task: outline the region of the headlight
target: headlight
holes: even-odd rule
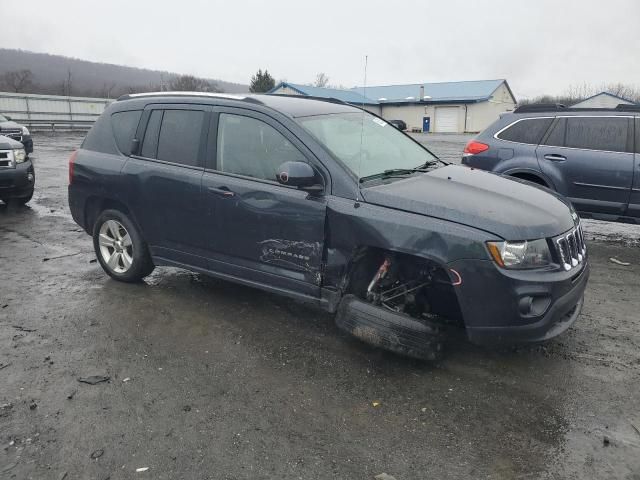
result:
[[[26,158],[26,151],[23,149],[14,149],[13,151],[14,155],[14,159],[16,164],[25,162]]]
[[[28,129],[26,128],[28,127],[22,126],[22,135],[30,135],[30,133]]]
[[[512,242],[507,241],[497,242],[487,242],[488,249],[493,259],[499,266],[510,269],[527,269],[544,267],[550,265],[552,262],[551,254],[546,239],[538,239],[540,240]]]

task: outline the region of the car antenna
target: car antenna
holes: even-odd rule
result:
[[[365,103],[367,82],[367,77],[368,55],[365,55],[364,72],[364,82],[361,109],[362,109],[361,122],[360,150],[358,170],[358,182],[356,185],[356,202],[360,201],[359,200],[359,193],[360,191],[359,182],[361,174],[361,169],[363,149],[364,120],[365,118],[364,107]]]

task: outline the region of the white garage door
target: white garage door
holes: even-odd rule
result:
[[[456,133],[460,131],[458,127],[459,107],[436,107],[435,112],[435,132],[448,133]]]

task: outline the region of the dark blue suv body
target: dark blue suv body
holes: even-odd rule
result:
[[[337,326],[366,342],[414,357],[432,359],[440,355],[447,327],[458,323],[472,341],[492,343],[544,341],[565,331],[579,316],[590,268],[579,219],[566,199],[547,190],[487,173],[441,162],[423,146],[376,115],[340,102],[274,95],[233,96],[166,92],[126,96],[108,106],[69,161],[69,204],[74,220],[92,236],[97,258],[106,273],[119,281],[139,281],[159,265],[177,266],[310,302],[337,314]]]
[[[513,113],[505,114],[470,142],[465,149],[462,163],[468,166],[525,179],[545,186],[568,198],[582,217],[640,223],[640,108],[627,107],[609,110],[601,109],[577,109],[531,105],[519,108]]]

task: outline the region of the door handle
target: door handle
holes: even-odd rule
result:
[[[546,160],[560,162],[566,161],[566,157],[562,155],[556,154],[547,154],[543,156]]]
[[[220,195],[226,197],[231,197],[235,196],[235,193],[231,191],[226,187],[217,188],[215,187],[207,187],[207,190],[211,193],[218,195]]]

